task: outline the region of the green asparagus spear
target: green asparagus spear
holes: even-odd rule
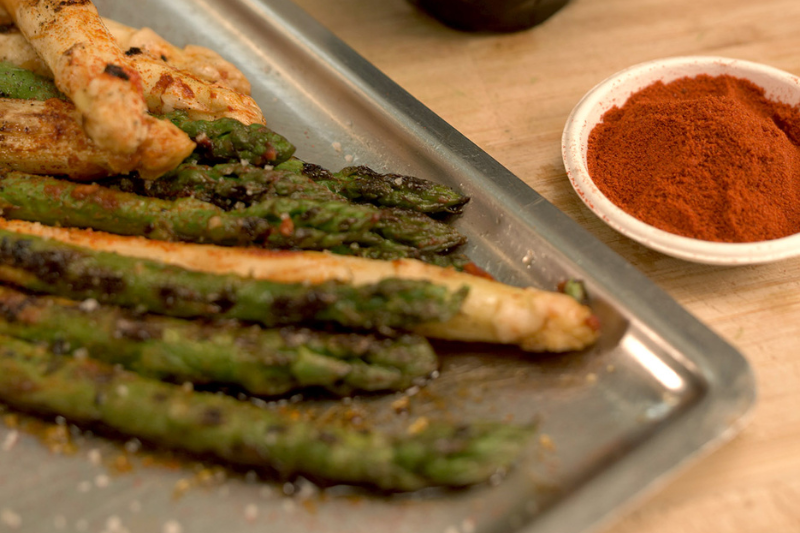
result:
[[[56,87],[53,81],[38,75],[26,69],[11,64],[6,62],[0,62],[0,97],[4,98],[25,99],[46,100],[50,98],[58,98],[64,100],[67,98]]]
[[[364,202],[386,207],[397,207],[427,213],[459,214],[469,198],[458,193],[449,187],[411,176],[396,174],[381,174],[365,166],[348,167],[335,174],[317,165],[307,163],[294,158],[280,164],[277,168],[303,174],[319,184],[323,184],[332,191],[353,201]]]
[[[175,111],[164,116],[188,135],[198,144],[195,153],[198,159],[207,162],[236,162],[245,161],[255,166],[274,165],[290,159],[296,148],[283,137],[261,124],[246,125],[232,118],[223,118],[212,121],[190,120],[185,111]]]
[[[123,235],[139,235],[154,239],[233,245],[265,244],[271,247],[321,250],[350,242],[358,242],[361,235],[376,224],[374,213],[340,202],[317,202],[280,198],[265,199],[256,206],[247,209],[227,212],[213,205],[189,197],[172,201],[143,197],[94,184],[80,184],[54,178],[0,170],[0,206],[7,218],[41,222],[46,224],[95,229]]]
[[[299,205],[307,205],[311,202],[324,202],[325,210],[316,214],[320,216],[329,210],[340,210],[331,201],[347,205],[346,211],[363,220],[372,218],[374,225],[370,230],[384,239],[367,236],[350,240],[364,246],[376,247],[378,252],[385,252],[382,258],[417,257],[421,255],[397,246],[390,246],[386,240],[425,252],[433,253],[451,250],[465,243],[467,239],[451,226],[435,220],[419,212],[396,208],[379,209],[370,205],[354,205],[324,187],[299,174],[236,164],[218,165],[214,167],[194,164],[184,164],[165,176],[149,182],[133,177],[120,177],[112,181],[111,185],[125,191],[163,199],[190,197],[212,203],[225,209],[230,209],[237,205],[252,206],[242,211],[254,215],[261,209],[258,204],[271,204],[276,196],[302,200]],[[308,220],[307,226],[320,227]]]
[[[425,338],[408,334],[389,339],[367,334],[327,333],[299,328],[263,329],[259,327],[246,327],[238,323],[199,322],[160,316],[135,314],[117,307],[101,305],[92,299],[81,303],[54,297],[28,295],[0,285],[0,334],[35,342],[45,342],[57,353],[71,352],[84,348],[91,357],[112,364],[120,364],[141,374],[160,379],[167,378],[195,383],[214,383],[240,386],[251,393],[261,395],[279,395],[301,387],[320,386],[338,393],[355,391],[402,390],[412,385],[415,379],[424,377],[437,368],[437,358]]]
[[[454,291],[422,280],[385,279],[373,284],[356,286],[330,281],[315,285],[289,284],[188,270],[157,262],[88,249],[0,229],[0,280],[26,289],[76,299],[93,298],[102,302],[180,317],[234,318],[270,326],[308,322],[333,322],[350,327],[381,330],[395,328],[405,329],[414,324],[448,320],[458,311],[467,293],[467,287]]]
[[[0,350],[0,400],[13,407],[46,415],[60,415],[77,424],[101,424],[118,432],[156,444],[215,457],[234,464],[271,468],[282,476],[302,475],[312,479],[329,483],[363,484],[390,491],[409,491],[431,486],[461,487],[485,481],[497,472],[511,466],[533,434],[533,427],[489,422],[468,424],[436,423],[416,434],[394,434],[328,422],[302,420],[298,412],[264,409],[228,396],[186,390],[90,359],[77,359],[54,355],[39,347],[16,339],[2,338]]]
[[[246,206],[270,196],[276,196],[324,201],[347,201],[342,197],[333,193],[325,187],[317,184],[300,174],[240,164],[223,164],[210,166],[193,163],[184,163],[158,179],[150,181],[134,176],[118,176],[104,182],[105,185],[127,192],[163,199],[193,198],[216,205],[228,211],[239,205]]]

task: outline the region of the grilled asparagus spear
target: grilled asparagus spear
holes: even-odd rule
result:
[[[200,160],[211,162],[239,162],[244,161],[255,166],[276,165],[287,160],[293,155],[295,148],[288,140],[261,124],[257,123],[246,125],[232,118],[223,118],[211,121],[199,120],[191,120],[185,111],[175,111],[163,116],[189,135],[197,144],[195,154]]]
[[[410,386],[416,378],[424,377],[437,368],[437,358],[425,338],[409,334],[393,338],[343,333],[335,334],[299,328],[264,329],[233,323],[199,322],[160,316],[135,314],[117,307],[99,305],[93,299],[82,303],[61,298],[29,295],[0,285],[0,334],[35,342],[45,342],[57,353],[71,352],[83,348],[94,358],[112,364],[120,364],[141,374],[160,379],[167,378],[195,383],[212,383],[237,385],[256,395],[279,395],[306,386],[321,386],[338,393],[354,391],[401,390]]]
[[[462,341],[498,343],[517,345],[526,350],[560,352],[586,349],[598,339],[601,325],[591,308],[562,293],[527,287],[514,287],[489,279],[470,267],[463,273],[412,260],[378,261],[314,251],[294,252],[286,251],[272,252],[254,248],[239,248],[148,240],[140,237],[127,237],[70,228],[49,227],[22,221],[7,221],[0,218],[0,228],[12,231],[22,236],[30,235],[106,252],[118,253],[198,271],[222,274],[232,274],[283,283],[320,283],[333,280],[355,284],[372,284],[388,279],[425,280],[457,291],[466,285],[470,292],[456,315],[448,321],[421,324],[412,330],[428,337]]]
[[[247,211],[251,213],[258,209],[258,205],[278,196],[308,201],[336,202],[347,203],[352,211],[362,213],[367,219],[371,213],[375,221],[373,232],[388,240],[426,252],[442,252],[457,247],[466,241],[465,237],[449,225],[432,219],[424,214],[406,209],[394,208],[379,209],[370,205],[352,205],[343,197],[299,174],[238,164],[224,164],[213,167],[194,164],[183,164],[173,171],[154,181],[149,182],[133,177],[120,177],[112,180],[111,185],[132,193],[165,199],[191,197],[228,209],[237,205],[252,206]],[[385,248],[381,240],[372,238],[358,241],[362,244]],[[408,257],[414,254],[407,254],[396,257]]]
[[[142,235],[154,239],[213,243],[223,245],[265,244],[277,248],[324,249],[350,242],[358,242],[361,235],[376,224],[374,213],[346,203],[301,201],[288,198],[268,198],[247,209],[226,212],[213,205],[190,198],[169,201],[144,197],[100,186],[74,183],[45,176],[30,175],[18,172],[0,171],[0,206],[8,218],[41,222],[47,224],[96,229],[124,235]]]
[[[431,486],[459,487],[481,482],[514,462],[533,433],[533,427],[497,423],[461,424],[436,423],[416,434],[393,434],[327,422],[299,420],[296,413],[265,409],[222,395],[187,391],[178,386],[143,377],[91,359],[78,360],[56,355],[19,339],[0,338],[0,400],[14,407],[48,415],[60,415],[77,424],[99,423],[118,432],[161,445],[214,456],[231,463],[259,467],[270,467],[283,476],[301,475],[330,483],[364,484],[391,491],[409,491]]]
[[[370,329],[408,328],[418,323],[447,320],[457,312],[466,296],[467,288],[452,290],[423,281],[388,279],[359,286],[334,281],[311,285],[302,283],[285,284],[230,275],[205,273],[176,267],[159,262],[92,250],[0,229],[0,280],[26,289],[77,299],[93,298],[102,302],[180,317],[232,318],[260,323],[267,326],[308,322],[332,322],[351,327]]]
[[[458,193],[449,187],[419,178],[397,174],[381,174],[365,166],[348,167],[335,174],[317,165],[306,163],[293,157],[276,168],[303,174],[316,182],[324,185],[332,191],[354,201],[370,203],[385,207],[395,207],[427,213],[459,214],[469,198]]]
[[[64,100],[67,98],[56,87],[52,81],[24,68],[18,67],[6,62],[0,62],[0,97],[5,98],[46,100],[50,98],[56,98]]]

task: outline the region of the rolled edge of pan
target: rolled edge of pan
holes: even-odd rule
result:
[[[157,261],[199,271],[236,274],[242,276],[288,283],[295,282],[318,283],[329,280],[337,280],[358,284],[372,283],[385,278],[422,279],[452,288],[468,286],[469,293],[459,312],[449,321],[419,325],[413,330],[428,337],[450,340],[515,345],[526,351],[564,352],[584,349],[594,343],[599,335],[599,323],[591,308],[564,294],[532,288],[519,288],[473,275],[412,260],[380,261],[321,252],[274,251],[252,248],[239,248],[156,241],[138,237],[125,237],[87,230],[48,227],[37,223],[0,220],[0,228],[20,233],[45,237],[88,248]]]

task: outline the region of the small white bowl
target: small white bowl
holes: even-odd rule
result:
[[[617,73],[600,83],[582,98],[568,118],[562,137],[562,154],[569,179],[582,201],[605,222],[620,233],[650,248],[671,256],[694,262],[718,265],[738,265],[768,263],[800,255],[800,234],[772,240],[749,243],[731,243],[713,242],[676,235],[654,227],[626,213],[601,193],[590,177],[587,165],[587,144],[590,133],[606,111],[615,106],[622,106],[632,94],[659,80],[667,83],[676,79],[704,74],[715,76],[726,74],[746,79],[765,89],[767,98],[793,105],[800,103],[800,78],[778,69],[747,61],[719,57],[689,56],[663,59],[639,64]]]

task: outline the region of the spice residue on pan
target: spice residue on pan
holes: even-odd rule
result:
[[[747,80],[726,75],[716,77],[701,75],[693,78],[686,77],[665,84],[659,80],[636,93],[621,107],[611,108],[590,134],[587,159],[590,175],[602,193],[629,214],[655,227],[675,234],[709,241],[730,242],[751,242],[781,238],[800,232],[800,108],[768,99],[764,90]]]

